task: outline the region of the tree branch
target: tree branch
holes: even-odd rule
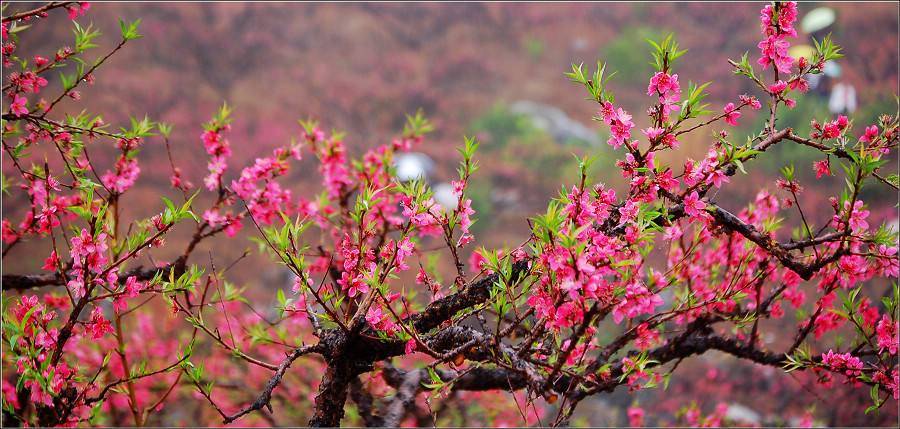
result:
[[[270,403],[273,390],[280,384],[285,373],[292,363],[301,356],[312,353],[317,353],[321,352],[321,346],[317,345],[309,345],[296,348],[285,358],[275,371],[275,373],[270,379],[261,393],[254,402],[232,415],[225,417],[223,423],[229,424],[241,417],[254,411],[267,407],[272,412]]]

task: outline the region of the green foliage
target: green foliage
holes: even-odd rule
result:
[[[208,122],[203,125],[204,129],[207,131],[212,131],[220,129],[231,123],[232,119],[231,116],[232,110],[226,102],[219,109],[214,117]]]
[[[781,171],[782,176],[786,181],[791,182],[794,180],[794,175],[795,169],[793,163],[789,164],[791,165],[787,165],[782,168]]]
[[[153,130],[156,126],[155,122],[150,121],[149,117],[145,115],[140,121],[135,118],[130,118],[130,129],[120,128],[121,131],[126,138],[144,138],[154,136]]]
[[[174,293],[182,291],[190,291],[194,289],[196,283],[204,274],[204,269],[195,265],[190,265],[183,273],[176,278],[175,273],[175,267],[172,267],[165,278],[163,272],[159,271],[149,283],[151,285],[160,285],[164,293],[168,295]]]
[[[660,72],[668,72],[675,60],[687,53],[688,49],[679,50],[678,42],[674,39],[674,35],[670,33],[663,40],[658,43],[648,39],[647,41],[654,49],[652,55],[654,60],[653,64],[656,70]]]
[[[293,221],[283,213],[279,213],[284,224],[280,227],[276,225],[261,228],[264,240],[259,241],[261,249],[268,249],[274,252],[280,262],[293,271],[295,275],[303,277],[306,264],[303,254],[308,250],[309,246],[302,240],[302,236],[313,223],[298,215]],[[372,198],[369,193],[361,198]],[[366,204],[358,199],[357,204]]]
[[[813,38],[816,53],[814,58],[816,63],[821,62],[825,62],[839,59],[845,57],[841,52],[842,48],[833,42],[831,38],[830,32],[821,42]],[[814,73],[821,72],[816,66],[810,71]]]
[[[176,207],[172,201],[166,197],[162,197],[162,198],[167,208],[163,211],[161,219],[164,225],[168,225],[176,223],[184,219],[191,218],[198,222],[199,222],[199,218],[190,210],[193,199],[200,193],[197,191],[184,203],[180,207]]]
[[[547,205],[547,213],[531,218],[533,226],[533,232],[536,237],[545,243],[550,243],[551,239],[561,228],[566,219],[565,215],[562,211],[561,203],[557,200],[553,200]]]
[[[578,65],[572,64],[572,71],[564,75],[571,80],[584,86],[591,96],[589,99],[599,102],[614,102],[614,98],[612,94],[604,90],[609,80],[615,73],[605,76],[606,65],[598,60],[596,70],[592,74],[589,67],[585,68],[583,63]]]
[[[747,77],[757,82],[759,79],[755,73],[752,65],[749,60],[749,53],[745,52],[741,57],[740,61],[736,62],[732,61],[735,65],[734,74]]]
[[[89,49],[99,46],[93,41],[102,34],[100,31],[94,28],[91,23],[87,27],[83,27],[76,22],[73,22],[73,32],[75,37],[74,52],[79,54],[84,52]]]
[[[120,19],[119,21],[120,33],[123,41],[134,40],[144,37],[138,33],[138,27],[141,23],[141,19],[137,19],[137,20],[126,23],[125,21]]]
[[[156,125],[159,132],[163,137],[167,139],[170,137],[172,130],[173,126],[170,124],[164,123],[159,121]]]
[[[404,136],[422,136],[434,131],[434,126],[424,115],[422,109],[418,109],[415,115],[406,115],[406,122],[404,126],[403,133]]]
[[[704,99],[709,95],[705,90],[712,82],[708,82],[698,85],[692,82],[689,82],[687,94],[687,98],[683,101],[679,114],[678,120],[681,121],[712,113],[712,111],[707,109],[710,103],[703,103]]]

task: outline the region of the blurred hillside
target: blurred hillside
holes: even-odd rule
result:
[[[177,155],[197,154],[200,125],[224,99],[235,107],[237,117],[232,142],[249,146],[236,154],[243,162],[297,134],[296,119],[311,117],[348,132],[348,145],[357,150],[385,141],[401,128],[405,115],[421,107],[437,124],[437,132],[422,150],[438,160],[439,168],[447,169],[463,134],[498,108],[523,99],[554,106],[589,127],[595,109],[563,75],[574,61],[592,64],[600,57],[619,72],[612,85],[618,99],[640,120],[649,99],[643,94],[650,71],[646,39],[672,32],[690,52],[676,68],[683,81],[713,81],[711,102],[716,109],[742,92],[753,92],[747,81],[732,76],[726,60],[748,51],[756,57],[759,5],[744,3],[715,7],[708,4],[413,4],[219,4],[212,8],[186,4],[97,4],[85,18],[109,35],[117,34],[116,18],[143,19],[142,30],[145,38],[120,54],[102,70],[94,88],[85,91],[86,107],[93,111],[115,113],[112,122],[144,114],[176,125]],[[857,87],[861,106],[890,104],[897,89],[897,4],[834,4],[838,20],[829,30],[846,49],[842,80]],[[47,46],[70,37],[67,25],[58,25],[55,32],[29,32],[29,46]],[[699,156],[704,142],[695,141],[684,150]],[[801,14],[818,5],[803,3]]]

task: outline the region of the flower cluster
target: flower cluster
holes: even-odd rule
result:
[[[883,352],[886,350],[892,355],[896,355],[898,351],[898,335],[900,335],[900,322],[894,321],[886,314],[883,314],[877,325],[877,329],[876,330],[879,352]]]
[[[80,298],[85,295],[90,273],[99,274],[103,272],[107,261],[106,253],[108,248],[107,235],[104,231],[93,236],[87,229],[82,229],[80,234],[71,238],[70,254],[73,264],[71,277],[67,285],[75,298]],[[109,271],[106,278],[96,279],[97,282],[106,282],[113,286],[117,280],[117,271],[114,269]]]
[[[796,37],[797,33],[793,26],[798,14],[796,2],[791,1],[767,5],[763,8],[761,13],[762,31],[765,37],[758,45],[761,53],[758,63],[766,68],[771,64],[781,73],[790,73],[794,60],[788,53],[790,43],[785,39],[789,36]]]
[[[864,366],[862,361],[858,358],[853,356],[849,353],[836,353],[832,350],[830,350],[822,355],[822,363],[827,366],[833,371],[842,373],[849,377],[855,377],[861,374],[861,371]]]
[[[670,74],[661,71],[654,74],[650,81],[646,95],[653,95],[658,96],[658,100],[661,107],[660,113],[662,122],[668,121],[670,112],[678,110],[681,93],[681,89],[678,80],[678,74]]]
[[[615,107],[612,103],[607,101],[602,106],[599,114],[604,123],[610,127],[611,136],[608,140],[607,143],[617,149],[624,144],[628,144],[631,137],[631,130],[634,126],[631,115],[626,112],[620,107]]]
[[[222,134],[230,129],[230,125],[224,124],[220,126],[214,126],[201,134],[202,141],[207,153],[211,158],[207,165],[209,173],[204,180],[204,184],[208,190],[216,190],[222,186],[222,177],[227,167],[227,160],[232,154],[229,142]]]

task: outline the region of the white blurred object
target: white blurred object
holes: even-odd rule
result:
[[[842,71],[841,66],[831,59],[830,61],[825,62],[823,69],[824,75],[831,78],[837,78],[841,76]]]
[[[580,140],[593,145],[598,145],[600,140],[595,132],[580,122],[570,117],[562,110],[553,106],[526,100],[514,102],[510,107],[510,111],[514,113],[528,116],[535,127],[545,131],[559,143],[566,143],[572,139]]]
[[[573,50],[577,51],[581,51],[587,49],[588,45],[588,41],[583,38],[579,37],[575,39],[574,39],[571,44]]]
[[[818,88],[820,81],[821,83],[822,76],[819,74],[808,74],[806,78],[808,82],[811,89],[815,89]]]
[[[436,203],[441,206],[444,210],[449,211],[455,210],[458,204],[458,197],[454,192],[453,185],[443,182],[433,186],[433,197]]]
[[[725,416],[726,419],[731,421],[754,425],[760,425],[763,417],[758,413],[748,407],[738,404],[730,404],[727,409]]]
[[[801,22],[801,30],[808,34],[813,33],[826,28],[833,24],[836,19],[836,15],[833,9],[826,7],[819,7],[808,12],[803,18]]]
[[[428,176],[434,168],[434,163],[432,159],[423,153],[403,153],[395,156],[394,163],[397,178],[402,182],[418,179],[423,180],[427,180]]]
[[[828,104],[829,109],[832,114],[847,113],[851,113],[855,111],[857,107],[856,91],[852,85],[842,83],[838,83],[833,87]]]

